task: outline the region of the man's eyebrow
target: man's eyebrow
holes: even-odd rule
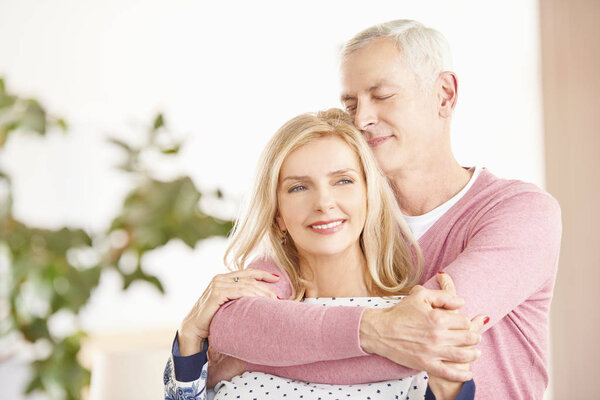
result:
[[[340,101],[343,103],[347,102],[347,101],[355,99],[355,96],[353,96],[348,94],[344,94],[340,97]]]
[[[382,87],[391,86],[391,85],[386,82],[382,81],[378,82],[370,87],[369,86],[368,92],[373,92],[378,90],[382,88]],[[343,94],[340,98],[341,102],[344,103],[347,101],[356,99],[356,96],[354,96],[347,94]]]

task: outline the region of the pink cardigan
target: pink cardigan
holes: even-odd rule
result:
[[[482,357],[471,366],[477,386],[476,398],[541,399],[548,382],[548,317],[559,253],[561,232],[560,208],[552,197],[532,184],[499,179],[484,169],[467,193],[418,240],[427,263],[421,281],[425,287],[439,289],[434,275],[442,268],[454,279],[458,294],[467,301],[461,312],[470,317],[482,313],[491,317],[480,345]],[[290,301],[277,301],[265,298],[243,298],[223,305],[213,319],[210,329],[212,346],[217,350],[244,360],[248,371],[261,371],[291,378],[323,383],[352,384],[402,378],[415,372],[377,355],[368,355],[361,349],[358,332],[363,309],[358,307],[326,307]],[[293,293],[286,275],[272,286],[281,298],[288,298]],[[281,270],[270,262],[262,260],[250,266],[281,274]]]

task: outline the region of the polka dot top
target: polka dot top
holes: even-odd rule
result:
[[[221,381],[215,386],[214,391],[208,391],[208,398],[216,400],[255,400],[270,399],[285,400],[300,399],[323,400],[366,399],[378,400],[389,399],[424,399],[427,387],[427,375],[423,372],[408,378],[367,384],[345,385],[338,385],[320,384],[289,379],[259,372],[246,372],[228,381]],[[303,302],[313,304],[320,304],[324,306],[362,306],[374,308],[386,308],[392,306],[402,299],[402,295],[386,298],[372,297],[338,298],[305,298]]]

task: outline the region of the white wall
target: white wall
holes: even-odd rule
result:
[[[72,129],[68,136],[57,134],[44,138],[11,139],[0,163],[14,176],[17,216],[33,225],[55,227],[66,224],[96,231],[103,229],[119,207],[129,185],[112,167],[120,155],[103,142],[107,132],[137,140],[135,127],[149,122],[156,110],[164,111],[169,125],[187,139],[185,149],[175,166],[166,173],[188,173],[201,188],[222,188],[235,202],[241,198],[250,181],[255,163],[265,142],[284,121],[297,114],[338,105],[337,50],[347,37],[374,23],[397,18],[415,18],[443,32],[451,43],[459,82],[459,101],[452,132],[456,156],[463,165],[485,165],[498,175],[544,184],[539,65],[537,3],[533,0],[496,2],[460,1],[371,1],[367,9],[365,1],[231,2],[104,0],[3,0],[0,4],[0,72],[12,91],[37,97],[52,111],[68,119]],[[163,327],[175,328],[213,274],[220,270],[224,240],[212,240],[191,251],[178,242],[148,257],[149,270],[165,279],[167,296],[163,297],[141,284],[122,295],[117,276],[106,275],[83,315],[84,326],[93,331]]]

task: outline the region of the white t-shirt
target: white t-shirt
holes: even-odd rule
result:
[[[469,170],[474,172],[473,174],[465,187],[449,200],[425,214],[418,216],[409,216],[403,215],[414,237],[417,241],[430,227],[434,225],[436,221],[455,204],[460,200],[473,184],[483,169],[482,167],[474,167]]]

